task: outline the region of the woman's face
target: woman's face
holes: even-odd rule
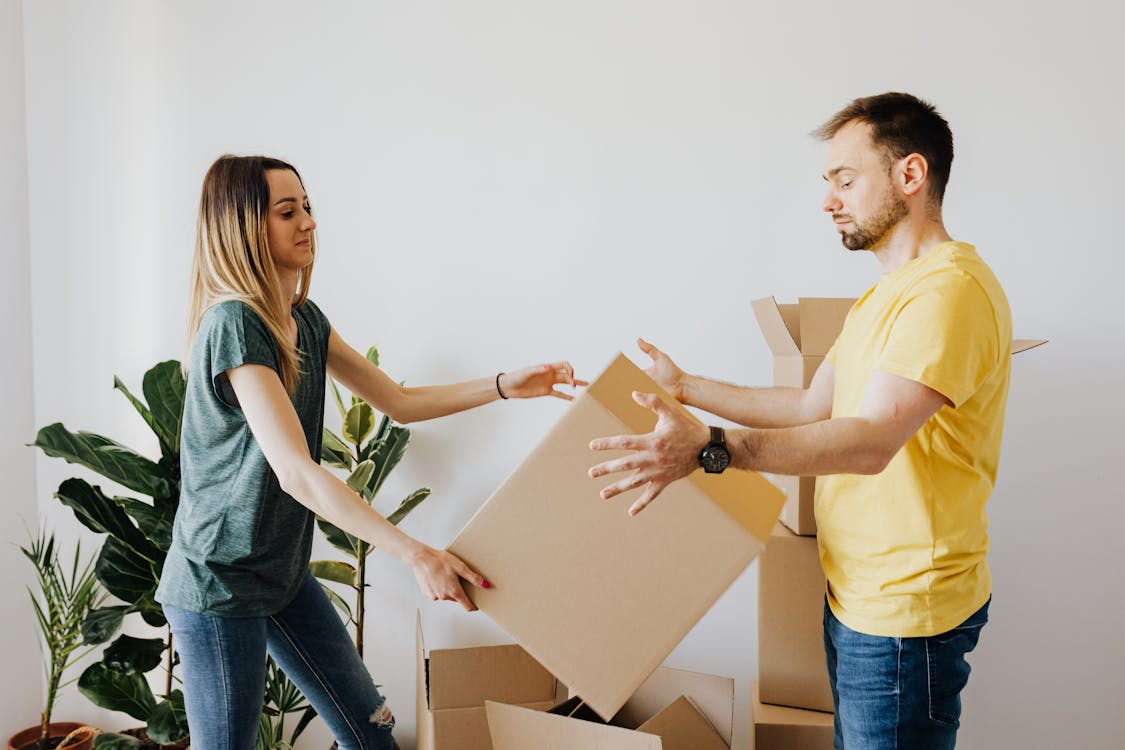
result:
[[[269,189],[269,206],[267,216],[267,234],[270,252],[279,270],[297,271],[310,265],[313,261],[313,231],[316,227],[308,200],[301,182],[295,173],[289,170],[276,169],[266,171],[266,178]]]

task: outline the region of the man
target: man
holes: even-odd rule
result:
[[[971,670],[964,657],[975,645],[986,619],[991,590],[985,505],[995,481],[1009,377],[1011,334],[1009,307],[999,283],[971,245],[952,241],[943,224],[941,206],[954,150],[948,125],[932,106],[908,94],[889,93],[855,100],[816,132],[828,143],[826,212],[830,213],[846,249],[870,251],[882,265],[883,275],[856,303],[809,388],[740,388],[683,373],[667,355],[645,341],[637,342],[653,363],[648,373],[678,400],[751,428],[727,431],[705,426],[671,410],[651,394],[633,394],[636,401],[658,413],[658,424],[651,435],[595,439],[593,450],[630,450],[629,455],[592,467],[591,477],[633,472],[602,490],[605,499],[631,489],[644,488],[629,512],[638,513],[670,483],[701,467],[714,473],[730,466],[788,475],[819,475],[815,507],[820,555],[828,583],[824,619],[826,659],[836,708],[835,747],[849,750],[954,748],[960,713],[960,694]]]

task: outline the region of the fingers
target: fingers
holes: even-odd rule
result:
[[[548,395],[565,400],[569,401],[573,401],[574,397],[570,395],[560,391],[553,389]]]
[[[626,457],[605,462],[591,468],[588,473],[590,478],[596,478],[606,475],[639,468],[639,462],[635,454]]]
[[[490,588],[491,585],[482,575],[451,553],[447,553],[451,560],[452,567],[458,576],[481,588]]]
[[[639,349],[645,354],[651,357],[655,361],[656,357],[660,352],[656,347],[642,338],[638,338],[636,341]]]
[[[622,493],[639,487],[648,482],[648,475],[639,470],[629,477],[609,485],[602,489],[600,494],[603,500],[608,500]]]
[[[618,436],[598,438],[591,441],[588,447],[592,450],[637,450],[642,448],[641,439],[642,436],[630,435],[622,435]]]
[[[633,504],[628,511],[629,516],[635,516],[651,503],[662,491],[667,485],[653,481],[649,483],[642,495]]]

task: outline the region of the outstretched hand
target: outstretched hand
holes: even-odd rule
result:
[[[501,374],[498,380],[499,389],[506,398],[531,398],[543,396],[552,396],[567,400],[573,400],[573,396],[556,389],[555,385],[568,385],[572,387],[587,386],[588,382],[574,378],[573,366],[569,362],[564,361],[522,368]]]
[[[650,357],[653,364],[645,370],[646,374],[678,401],[684,402],[684,388],[685,374],[667,354],[642,338],[637,338],[637,344],[642,352]]]
[[[682,410],[668,405],[655,394],[633,392],[635,402],[657,413],[658,420],[653,432],[645,435],[626,435],[594,439],[590,444],[591,450],[632,450],[630,455],[598,464],[589,470],[589,477],[594,478],[632,470],[630,476],[606,486],[601,492],[602,498],[607,500],[623,492],[644,486],[644,491],[628,510],[631,516],[637,514],[656,498],[669,484],[686,476],[699,467],[698,456],[709,440],[709,429]]]

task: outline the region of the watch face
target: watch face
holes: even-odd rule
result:
[[[729,452],[721,446],[712,444],[704,448],[699,457],[700,464],[707,473],[719,473],[729,466],[730,460]]]

